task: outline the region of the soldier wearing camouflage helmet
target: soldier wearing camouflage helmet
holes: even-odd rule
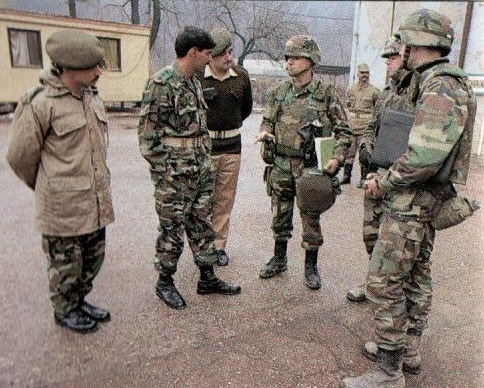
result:
[[[159,275],[155,290],[157,296],[170,308],[181,309],[186,308],[186,303],[174,283],[173,276],[177,270],[178,262],[183,250],[185,233],[186,233],[194,261],[200,271],[200,276],[197,286],[197,293],[233,295],[240,293],[241,287],[234,285],[230,285],[216,277],[213,266],[218,261],[214,242],[215,234],[212,224],[213,177],[213,165],[210,152],[211,143],[207,125],[206,113],[207,107],[203,97],[202,87],[196,73],[203,71],[211,58],[211,51],[216,45],[209,33],[197,27],[188,26],[178,33],[175,42],[176,62],[156,72],[148,82],[143,95],[142,106],[138,130],[140,152],[149,164],[152,181],[154,185],[155,208],[159,219],[159,232],[155,247],[155,255],[154,266]]]
[[[95,85],[101,74],[104,61],[104,51],[99,39],[82,31],[62,30],[48,36],[45,49],[53,65],[40,73],[40,85],[26,93],[19,101],[12,124],[11,137],[7,155],[8,162],[18,177],[35,192],[36,224],[42,236],[42,247],[47,257],[50,297],[54,310],[55,322],[72,330],[80,332],[91,332],[97,329],[97,323],[111,319],[109,311],[93,306],[84,300],[93,287],[93,282],[100,270],[105,257],[105,227],[114,221],[110,184],[110,174],[106,163],[107,141],[107,116]]]
[[[365,182],[365,195],[372,199],[383,198],[383,213],[378,238],[371,257],[369,270],[366,281],[366,295],[373,304],[374,311],[376,342],[366,342],[364,353],[376,355],[377,368],[358,377],[344,379],[345,387],[380,386],[405,387],[405,378],[402,372],[402,361],[406,359],[415,367],[420,367],[420,354],[419,349],[422,333],[427,324],[432,299],[431,266],[430,257],[434,246],[435,230],[433,221],[443,203],[456,196],[455,183],[465,184],[468,175],[474,120],[476,112],[476,100],[468,79],[463,70],[450,64],[446,56],[450,53],[454,35],[450,19],[446,16],[433,10],[421,9],[407,17],[395,34],[402,42],[401,54],[406,68],[412,71],[412,79],[407,88],[408,100],[414,107],[414,117],[406,150],[383,175]]]
[[[324,168],[325,173],[333,177],[344,160],[350,141],[351,132],[348,126],[345,111],[334,88],[313,77],[313,66],[321,62],[321,55],[317,44],[312,37],[305,35],[295,35],[287,41],[284,52],[289,78],[270,91],[258,137],[258,141],[271,144],[272,155],[264,154],[264,160],[270,164],[265,175],[271,200],[272,216],[272,229],[275,240],[274,256],[260,269],[260,278],[270,278],[287,270],[287,244],[292,235],[294,202],[298,189],[298,184],[312,184],[316,182],[315,189],[321,193],[321,197],[311,199],[309,190],[305,190],[303,195],[298,196],[298,205],[303,227],[302,246],[305,251],[305,276],[307,288],[318,290],[321,286],[321,281],[317,266],[318,251],[323,242],[320,224],[320,214],[334,202],[333,182],[330,177],[320,179],[313,174],[304,174],[308,168],[316,166],[315,156],[305,151],[313,145],[313,136],[336,137],[337,141],[333,156]],[[326,191],[328,198],[323,197]]]
[[[408,72],[403,69],[403,62],[402,58],[399,54],[401,44],[399,40],[392,35],[386,42],[384,48],[381,53],[381,57],[385,59],[389,81],[382,91],[377,101],[375,108],[375,115],[373,119],[369,121],[360,140],[359,149],[359,159],[360,165],[365,166],[368,171],[372,171],[367,177],[373,177],[378,167],[378,173],[382,174],[386,169],[374,165],[371,160],[376,135],[379,129],[381,121],[381,117],[385,109],[392,108],[402,110],[402,105],[406,105],[407,98],[405,92],[405,87],[401,84],[404,77]],[[365,197],[364,202],[363,226],[362,230],[363,234],[363,240],[366,250],[370,257],[376,242],[382,213],[382,200]],[[347,299],[353,302],[366,302],[365,285],[362,284],[347,291],[346,295]],[[413,113],[413,107],[409,107],[409,108]]]

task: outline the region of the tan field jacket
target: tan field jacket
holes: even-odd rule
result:
[[[41,85],[23,96],[18,105],[12,124],[7,159],[15,174],[35,192],[35,215],[37,228],[43,235],[58,236],[75,236],[93,232],[113,222],[114,218],[110,186],[110,173],[106,164],[107,148],[107,116],[103,105],[95,90],[86,89],[81,99],[74,97],[62,84],[59,78],[50,71],[44,71],[40,78]]]

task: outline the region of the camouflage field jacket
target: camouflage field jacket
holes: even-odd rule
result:
[[[471,150],[473,127],[476,111],[476,100],[467,77],[460,68],[448,64],[447,59],[442,58],[425,65],[414,71],[407,92],[408,97],[415,107],[415,119],[409,137],[408,149],[389,169],[379,180],[379,185],[385,192],[383,203],[385,209],[396,215],[410,216],[425,220],[432,215],[432,209],[435,204],[435,194],[444,193],[453,190],[452,183],[466,184]],[[451,154],[455,150],[455,160],[445,182],[437,182],[435,178]]]
[[[202,137],[205,150],[210,153],[211,143],[207,126],[207,106],[203,97],[202,87],[198,78],[194,75],[188,80],[181,74],[178,63],[160,70],[149,80],[143,95],[142,105],[138,131],[139,142],[141,154],[150,163],[152,171],[165,168],[168,150],[163,144],[163,137],[174,137],[185,138]],[[184,157],[182,153],[192,153],[190,149],[180,150],[180,157]]]
[[[296,90],[291,80],[287,79],[282,82],[269,93],[267,106],[264,111],[260,130],[276,135],[276,147],[281,146],[288,150],[299,150],[303,141],[297,130],[312,123],[322,130],[315,136],[334,136],[337,140],[334,155],[342,164],[351,141],[352,132],[349,128],[345,111],[336,91],[332,85],[326,84],[320,80],[314,79],[300,89]]]

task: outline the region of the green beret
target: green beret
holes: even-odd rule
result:
[[[370,70],[368,64],[364,63],[360,63],[362,64],[359,64],[357,68],[358,70],[358,72],[369,72]]]
[[[61,67],[67,69],[78,70],[91,68],[99,64],[104,59],[104,50],[100,41],[94,36],[81,31],[71,30],[63,30],[53,33],[47,40],[45,48],[51,60]]]
[[[212,38],[216,45],[211,51],[212,56],[217,56],[224,53],[227,48],[232,45],[232,34],[226,29],[222,27],[219,27],[212,30],[210,34]]]

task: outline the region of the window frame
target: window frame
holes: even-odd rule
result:
[[[121,39],[119,38],[115,38],[103,36],[97,36],[97,38],[101,41],[102,45],[103,40],[106,41],[112,41],[116,42],[116,53],[117,67],[109,67],[109,62],[106,57],[105,55],[105,59],[106,65],[105,71],[116,72],[122,72],[121,51]]]
[[[37,30],[21,28],[11,27],[7,27],[8,42],[10,58],[10,63],[12,68],[20,69],[24,68],[25,69],[43,69],[43,57],[42,44],[41,31]],[[20,32],[31,33],[35,33],[36,39],[36,48],[40,61],[40,65],[31,65],[29,57],[29,65],[22,65],[14,64],[14,55],[12,49],[12,45],[11,34],[13,31]]]

